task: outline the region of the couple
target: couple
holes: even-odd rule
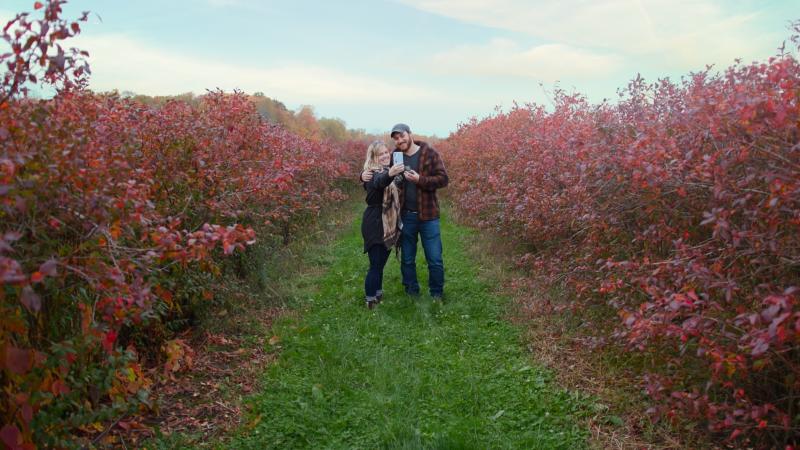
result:
[[[415,265],[418,235],[421,239],[429,271],[429,292],[434,301],[442,300],[444,284],[444,271],[439,220],[439,210],[436,190],[448,185],[448,176],[441,158],[437,152],[425,142],[413,140],[409,126],[401,123],[392,128],[390,135],[397,148],[391,153],[383,141],[376,141],[369,145],[361,179],[367,193],[366,200],[368,206],[364,212],[362,223],[362,235],[364,239],[364,252],[368,254],[370,265],[365,281],[366,306],[371,309],[381,301],[383,294],[382,285],[383,271],[392,247],[398,247],[401,252],[401,275],[406,294],[418,296],[420,289],[417,278]]]

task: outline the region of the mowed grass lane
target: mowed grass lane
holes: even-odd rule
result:
[[[400,280],[399,264],[393,253],[385,271],[383,303],[371,312],[363,306],[363,281],[368,263],[363,251],[358,219],[344,236],[324,251],[311,255],[316,264],[329,267],[326,273],[302,284],[314,287],[297,296],[300,315],[279,321],[274,330],[281,357],[267,370],[263,391],[249,399],[250,415],[237,435],[223,445],[227,448],[326,448],[457,449],[520,448],[572,449],[584,447],[587,434],[579,419],[589,402],[556,387],[546,371],[534,365],[522,347],[518,330],[503,318],[507,300],[494,294],[490,280],[479,279],[478,269],[463,250],[481,235],[451,223],[444,216],[442,226],[446,280],[444,304],[433,303],[427,294],[415,299],[404,295]],[[427,286],[427,270],[420,246],[418,268],[423,292]]]

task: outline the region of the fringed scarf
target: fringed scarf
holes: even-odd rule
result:
[[[402,222],[400,218],[400,210],[401,204],[400,200],[401,190],[397,183],[394,179],[385,190],[384,188],[382,207],[383,240],[387,250],[399,246],[399,239],[402,226]]]

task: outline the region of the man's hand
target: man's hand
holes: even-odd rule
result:
[[[405,179],[415,184],[419,182],[420,175],[416,172],[413,170],[409,170],[404,172],[404,175]]]
[[[368,182],[372,180],[373,176],[373,172],[369,170],[366,170],[361,173],[361,180],[364,182]]]

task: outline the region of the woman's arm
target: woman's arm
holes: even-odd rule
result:
[[[383,170],[374,172],[371,180],[365,183],[365,186],[368,190],[373,189],[383,189],[391,183],[392,179],[389,175],[388,170],[384,169]]]

